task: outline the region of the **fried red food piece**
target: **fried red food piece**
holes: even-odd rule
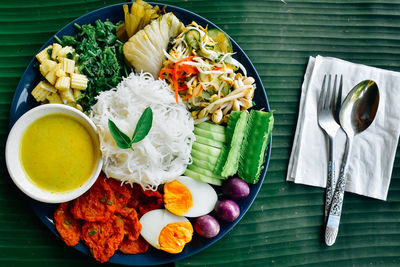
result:
[[[73,218],[73,217],[69,210],[68,203],[61,203],[57,209],[54,214],[55,225],[57,230],[66,244],[69,246],[74,246],[78,244],[81,237],[81,222]]]
[[[85,242],[88,246],[94,258],[100,262],[106,262],[115,252],[118,248],[124,237],[124,223],[120,217],[113,215],[108,221],[103,223],[95,222],[87,222],[83,225],[82,230],[82,235]]]
[[[125,238],[127,238],[132,241],[135,241],[139,237],[142,227],[142,226],[139,221],[137,213],[135,209],[126,207],[122,209],[120,213],[121,217],[124,222],[124,228]]]
[[[140,215],[142,215],[149,211],[156,209],[161,208],[163,204],[163,196],[160,192],[148,190],[144,191],[141,186],[137,184],[133,184],[131,191],[132,193],[131,198],[127,206],[133,208],[138,211]]]
[[[127,254],[136,254],[148,252],[147,251],[149,247],[149,244],[140,236],[137,240],[133,241],[125,237],[119,247],[119,250],[124,253]]]
[[[73,203],[71,208],[71,212],[75,219],[82,219],[89,222],[95,222],[93,221],[103,222],[107,221],[114,212],[116,208],[115,202],[115,197],[111,188],[105,181],[106,178],[101,174],[95,183],[90,190],[80,197],[76,199]]]
[[[128,186],[130,185],[125,184],[121,185],[121,182],[111,178],[107,178],[109,179],[106,179],[107,184],[109,185],[113,192],[115,197],[116,212],[120,211],[124,206],[126,206],[130,199],[131,195],[131,191]]]

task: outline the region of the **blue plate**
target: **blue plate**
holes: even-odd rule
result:
[[[118,251],[109,260],[109,262],[120,264],[141,266],[163,264],[177,261],[193,255],[205,249],[220,239],[230,231],[239,221],[247,211],[253,202],[264,180],[270,158],[271,148],[271,142],[267,152],[266,160],[263,171],[257,184],[250,186],[250,193],[248,197],[238,202],[240,207],[241,213],[237,220],[231,223],[221,223],[221,229],[219,234],[215,237],[211,239],[206,239],[195,234],[192,241],[186,245],[183,251],[178,254],[170,254],[150,247],[147,253],[134,255],[126,255]],[[36,60],[35,57],[30,63],[22,77],[19,83],[14,96],[10,112],[9,126],[10,130],[19,117],[32,108],[38,105],[30,93],[36,85],[42,78],[38,70],[33,66]],[[123,19],[123,13],[122,4],[117,4],[93,11],[73,21],[56,33],[56,36],[61,37],[65,35],[75,35],[76,31],[72,24],[76,23],[80,25],[93,23],[97,19],[104,20],[108,19],[115,23]],[[249,75],[255,78],[257,88],[254,95],[255,109],[262,109],[269,111],[269,106],[262,82],[253,65],[243,51],[236,42],[231,39],[233,49],[236,53],[235,58],[244,65]],[[43,222],[56,236],[60,237],[55,227],[53,219],[53,214],[57,205],[38,202],[29,198],[28,200],[34,211]],[[172,12],[186,25],[195,20],[199,24],[204,26],[208,24],[211,27],[219,28],[211,22],[196,14],[178,7],[168,6],[166,12]],[[74,248],[90,256],[89,250],[83,242],[79,242]],[[57,41],[53,38],[46,42],[40,50]]]

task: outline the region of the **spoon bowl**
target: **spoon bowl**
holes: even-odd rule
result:
[[[374,119],[376,115],[379,103],[379,90],[377,85],[374,81],[370,80],[364,80],[356,85],[348,94],[343,103],[340,111],[339,118],[341,126],[346,133],[349,138],[353,137],[357,134],[365,130],[370,126]]]

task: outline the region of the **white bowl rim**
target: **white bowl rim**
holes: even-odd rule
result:
[[[101,155],[97,128],[90,118],[80,111],[70,106],[62,104],[45,104],[36,107],[23,114],[15,123],[9,133],[6,144],[5,151],[5,156],[7,168],[10,176],[17,187],[23,192],[30,197],[41,202],[50,203],[61,203],[70,201],[84,194],[94,183],[97,179],[101,171],[103,163]],[[95,165],[92,175],[89,178],[83,185],[71,191],[63,193],[53,193],[42,189],[33,184],[29,179],[23,170],[22,165],[19,159],[19,147],[21,139],[27,128],[36,120],[44,116],[52,114],[61,114],[71,115],[85,125],[95,144],[99,153]],[[16,142],[19,146],[15,146]]]

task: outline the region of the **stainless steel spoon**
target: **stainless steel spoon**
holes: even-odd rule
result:
[[[337,181],[335,192],[333,196],[325,233],[325,241],[328,246],[334,245],[337,236],[342,208],[344,194],[347,178],[346,176],[349,156],[351,154],[352,142],[354,137],[369,127],[374,119],[378,108],[379,100],[379,92],[377,84],[371,80],[365,80],[356,85],[349,93],[346,97],[342,105],[339,116],[340,123],[342,128],[346,133],[347,139],[345,151],[339,177]]]

